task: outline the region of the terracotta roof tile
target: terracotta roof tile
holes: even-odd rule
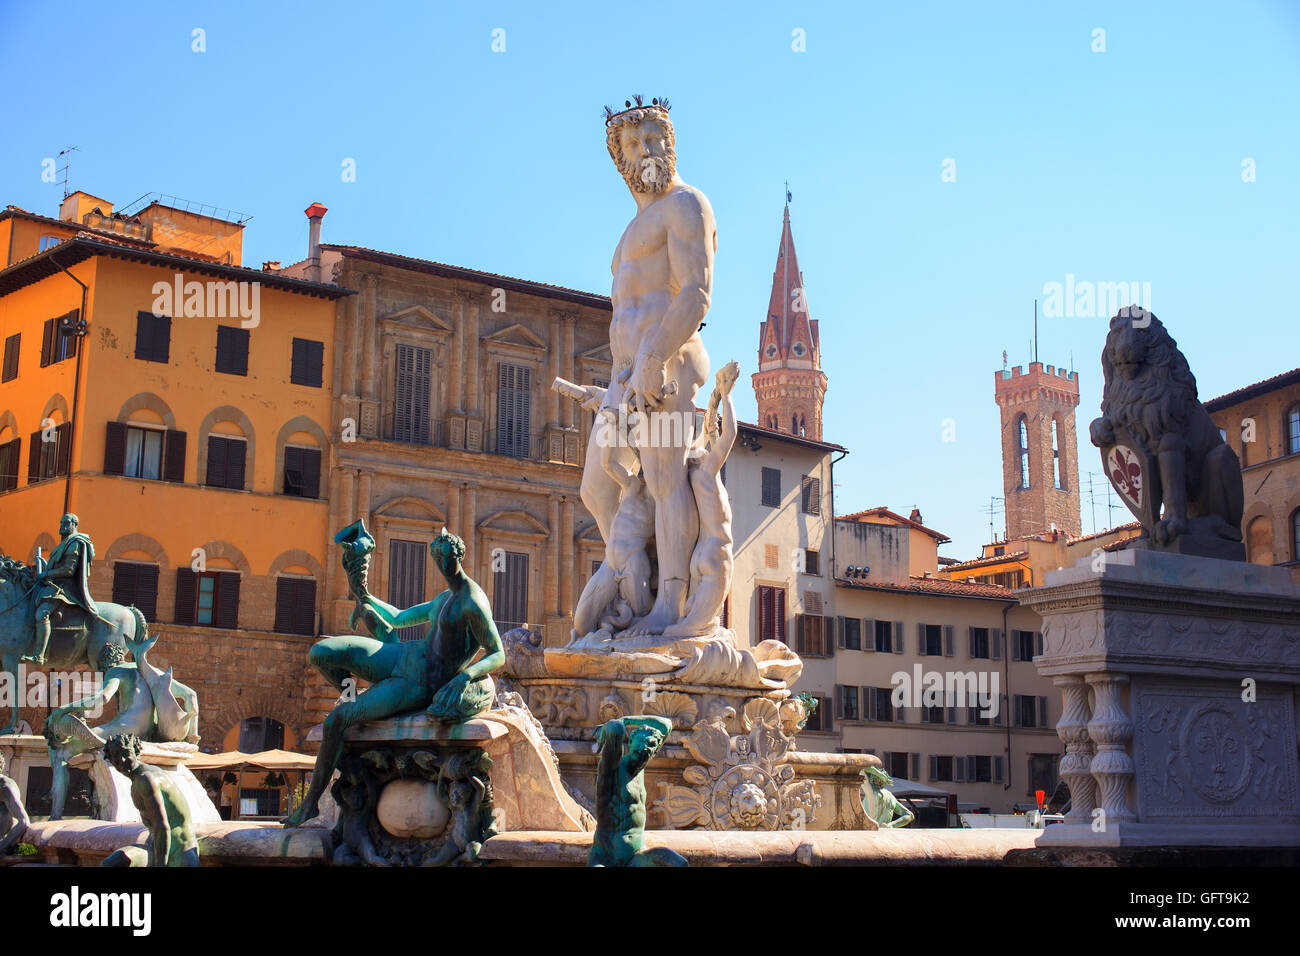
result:
[[[886,505],[844,515],[837,515],[836,519],[856,521],[865,517],[883,517],[888,518],[901,525],[913,528],[933,537],[942,544],[951,540],[944,534],[903,516],[891,511]]]
[[[948,565],[943,571],[948,572],[999,564],[1028,556],[1028,551],[1017,551],[1004,554],[978,558],[956,564]]]
[[[1218,411],[1250,398],[1293,384],[1300,382],[1300,367],[1271,377],[1256,383],[1245,386],[1203,403],[1208,411]]]
[[[978,584],[934,578],[925,578],[912,576],[907,584],[877,584],[841,578],[835,579],[836,586],[859,589],[907,593],[931,594],[938,596],[1009,600],[1014,600],[1015,591],[998,585]]]
[[[403,266],[430,268],[453,273],[486,282],[506,282],[593,300],[591,304],[611,308],[609,296],[569,288],[450,264],[352,245],[322,243],[320,248],[335,250],[345,255]]]

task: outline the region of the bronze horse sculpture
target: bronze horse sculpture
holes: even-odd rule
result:
[[[43,669],[95,671],[101,650],[108,644],[120,645],[129,650],[132,644],[144,641],[148,633],[147,623],[138,609],[109,602],[95,603],[96,616],[81,620],[85,615],[69,606],[57,611]],[[7,674],[15,690],[11,699],[11,713],[0,734],[14,733],[19,719],[19,658],[33,642],[38,570],[0,553],[0,679]]]

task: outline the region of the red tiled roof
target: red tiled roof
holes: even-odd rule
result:
[[[1238,389],[1203,403],[1207,411],[1213,412],[1222,410],[1240,402],[1300,382],[1300,367],[1274,376],[1256,383]]]
[[[538,295],[563,298],[606,310],[612,310],[610,298],[606,296],[549,284],[413,257],[357,246],[322,243],[320,248],[338,251],[344,255],[369,261],[385,263],[452,278],[458,278],[490,284]]]
[[[911,576],[908,584],[878,584],[841,578],[836,578],[835,585],[849,588],[906,593],[932,594],[938,596],[1006,600],[1015,600],[1014,591],[1001,585],[978,584],[934,578],[926,578]]]
[[[829,450],[848,452],[844,447],[836,444],[795,435],[755,424],[743,422],[738,422],[738,428],[752,432],[761,436]]]
[[[218,261],[138,246],[119,237],[110,238],[99,233],[81,232],[42,252],[0,270],[0,297],[55,273],[63,267],[75,264],[96,255],[109,255],[139,262],[183,269],[203,275],[215,275],[238,280],[255,281],[268,288],[299,293],[332,300],[356,294],[354,290],[345,289],[335,285],[287,277],[239,266],[227,265]]]
[[[1068,544],[1074,544],[1122,531],[1140,529],[1140,522],[1135,520],[1134,521],[1103,530],[1089,535],[1077,537],[1072,537],[1068,539]]]
[[[99,240],[119,241],[123,244],[138,248],[154,248],[157,244],[151,240],[128,236],[109,230],[102,230],[86,225],[40,215],[10,204],[0,211],[0,219],[12,216],[22,217],[33,221],[73,230],[90,235]]]
[[[941,533],[891,511],[886,505],[845,515],[836,515],[838,519],[856,521],[867,516],[888,518],[901,525],[913,528],[933,537],[942,544],[948,542],[952,539]]]
[[[1131,542],[1141,537],[1141,533],[1139,532],[1117,540],[1105,546],[1103,550],[1108,552],[1122,550]]]
[[[1028,556],[1028,551],[1017,551],[1000,555],[996,555],[974,559],[964,562],[949,565],[944,569],[945,573],[972,568],[987,566],[1015,560]]]

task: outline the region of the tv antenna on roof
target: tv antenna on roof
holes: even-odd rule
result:
[[[1038,362],[1038,335],[1037,312],[1037,301],[1035,297],[1034,302],[1033,340],[1033,361]]]
[[[67,198],[69,194],[68,184],[69,180],[68,176],[70,167],[70,157],[65,163],[61,171],[64,173],[63,186],[63,198]],[[74,151],[79,151],[79,147],[73,146],[60,151],[57,155],[60,159]]]

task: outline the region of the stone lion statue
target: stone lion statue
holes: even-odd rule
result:
[[[1142,447],[1155,473],[1144,483],[1151,497],[1148,523],[1145,517],[1142,538],[1133,546],[1240,560],[1245,558],[1241,524],[1244,500],[1240,462],[1198,399],[1196,381],[1183,354],[1160,320],[1148,311],[1135,306],[1122,309],[1111,321],[1102,356],[1104,382],[1101,415],[1090,424],[1092,444],[1104,449],[1116,443],[1116,432],[1123,430]]]

